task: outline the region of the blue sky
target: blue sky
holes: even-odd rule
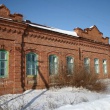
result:
[[[110,37],[110,0],[0,0],[0,4],[3,4],[9,8],[12,14],[15,13],[20,13],[24,15],[24,20],[29,20],[32,22],[40,24],[49,26],[66,30],[72,31],[74,28],[79,27],[83,29],[89,27],[93,25],[96,25],[101,32],[102,32],[104,36],[106,36]]]

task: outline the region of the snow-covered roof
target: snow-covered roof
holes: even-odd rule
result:
[[[93,28],[94,26],[95,25],[91,26],[88,28]]]
[[[60,33],[73,36],[75,37],[79,37],[75,31],[69,31],[56,28],[46,26],[32,23],[25,23],[33,27],[42,28],[40,29],[50,30],[51,31]],[[8,20],[12,20],[13,19],[1,17],[0,18]],[[25,22],[26,22],[26,21],[25,20]]]
[[[1,17],[0,18],[7,20],[11,20],[13,19]]]
[[[3,6],[3,4],[0,4],[0,6]]]
[[[64,34],[70,35],[75,37],[79,37],[76,32],[72,31],[62,30],[57,28],[49,27],[41,25],[29,23],[29,25],[35,27],[43,29],[52,31]]]

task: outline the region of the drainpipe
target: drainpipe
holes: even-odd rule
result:
[[[25,87],[26,83],[25,85],[26,78],[25,69],[25,53],[24,49],[25,45],[24,41],[24,37],[26,37],[28,33],[28,29],[29,25],[27,24],[25,25],[27,25],[25,29],[24,28],[24,33],[22,34],[21,47],[21,86],[24,92],[26,89],[26,85]]]
[[[80,37],[79,36],[78,42],[78,46],[79,58],[79,68],[82,67],[82,55],[80,46],[79,39],[80,41]]]

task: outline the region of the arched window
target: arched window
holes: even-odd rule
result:
[[[84,66],[88,73],[89,71],[90,73],[90,59],[88,58],[84,58]]]
[[[55,55],[50,55],[49,58],[49,71],[50,75],[55,74],[59,73],[58,72],[58,57]]]
[[[29,75],[37,75],[38,69],[38,55],[34,53],[31,52],[27,54],[26,57],[26,74]]]
[[[104,74],[107,74],[107,60],[105,58],[103,61],[103,70]]]
[[[9,55],[7,51],[3,50],[0,50],[0,77],[3,78],[1,77],[6,77],[8,74],[8,59]]]
[[[67,62],[67,72],[70,74],[72,74],[74,70],[74,61],[73,57],[69,56],[66,58]]]
[[[97,58],[95,58],[94,61],[95,72],[98,73],[99,73],[99,59]]]

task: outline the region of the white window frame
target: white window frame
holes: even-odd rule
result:
[[[72,74],[74,71],[74,58],[70,56],[67,56],[66,58],[67,66],[67,70],[68,74]]]
[[[100,70],[99,64],[99,60],[100,59],[96,58],[94,60],[94,65],[95,73],[99,74]]]
[[[58,74],[58,67],[59,69],[58,65],[59,67],[58,62],[58,57],[55,55],[49,55],[49,74],[52,75]]]
[[[84,58],[84,68],[88,71],[86,72],[90,72],[90,58],[86,57],[88,58]]]
[[[105,58],[103,61],[103,70],[104,74],[107,74],[107,60]]]

